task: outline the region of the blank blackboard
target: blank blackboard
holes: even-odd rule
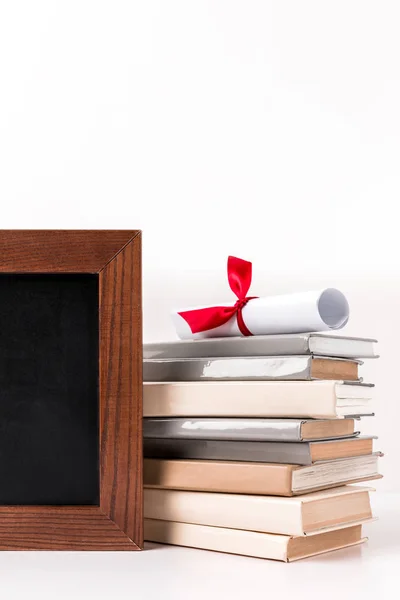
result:
[[[100,550],[134,551],[143,548],[142,354],[141,255],[141,232],[137,230],[0,230],[0,550]]]
[[[98,278],[97,274],[0,274],[0,505],[99,505],[99,407],[98,392],[99,370],[98,341],[99,337]]]

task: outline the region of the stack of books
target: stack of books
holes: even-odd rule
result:
[[[360,436],[357,430],[360,416],[372,415],[372,384],[363,383],[358,373],[362,359],[375,357],[374,340],[315,334],[295,334],[169,342],[144,345],[144,440],[145,540],[286,561],[294,560],[362,543],[362,525],[373,519],[368,488],[358,483],[380,478],[378,467],[379,452],[374,452],[372,437]]]

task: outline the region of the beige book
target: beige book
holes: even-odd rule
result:
[[[288,562],[363,543],[367,539],[362,537],[362,526],[358,525],[305,537],[296,537],[223,528],[149,519],[144,520],[144,532],[145,540],[155,542],[229,553]]]
[[[346,384],[342,381],[236,381],[200,382],[193,381],[189,382],[144,382],[144,417],[258,417],[262,418],[279,417],[330,419],[347,416],[371,414],[371,386],[364,384]]]
[[[323,462],[310,466],[300,466],[288,464],[224,461],[180,460],[144,459],[144,486],[154,488],[241,494],[290,496],[342,485],[380,478],[378,471],[378,454]]]
[[[144,518],[156,519],[262,532],[298,536],[321,532],[329,529],[347,526],[372,518],[369,494],[369,488],[354,486],[346,486],[296,497],[262,496],[154,489],[144,489]]]

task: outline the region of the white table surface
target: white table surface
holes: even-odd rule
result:
[[[367,598],[393,599],[398,597],[399,591],[394,588],[400,584],[400,494],[386,494],[378,492],[372,494],[373,508],[380,520],[364,527],[370,540],[364,545],[288,564],[263,560],[177,547],[147,544],[144,552],[136,553],[0,552],[0,597],[5,600],[24,599],[57,600],[96,599],[182,599],[242,599],[257,594],[260,598],[285,600],[290,598],[330,600],[356,598],[361,592],[363,600]]]

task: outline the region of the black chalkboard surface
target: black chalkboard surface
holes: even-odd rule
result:
[[[10,274],[0,274],[0,505],[44,505],[96,505],[99,501],[98,433],[98,277],[91,274]]]

